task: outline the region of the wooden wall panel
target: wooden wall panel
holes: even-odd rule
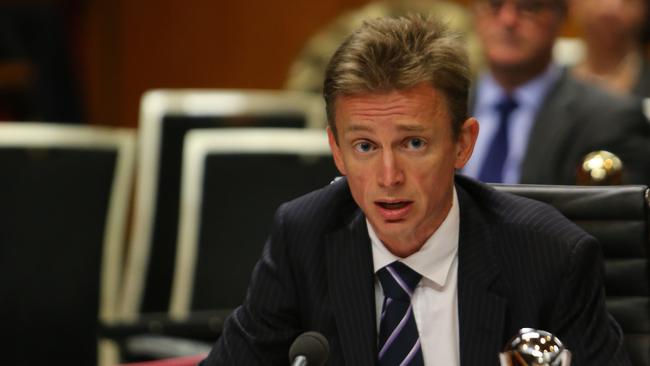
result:
[[[118,42],[118,29],[119,9],[114,2],[103,0],[89,0],[83,9],[79,26],[79,34],[76,38],[77,52],[81,60],[77,63],[82,66],[78,72],[83,92],[83,99],[86,109],[86,118],[90,124],[109,125],[127,125],[122,122],[119,94],[119,87],[121,78],[119,74],[119,55],[121,51]]]
[[[297,0],[267,1],[179,0],[122,0],[119,39],[121,54],[119,58],[121,124],[136,126],[139,100],[144,91],[151,88],[176,88],[185,87],[208,88],[282,88],[290,63],[310,35],[340,12],[366,2],[362,0],[317,1]]]
[[[370,0],[331,0],[323,1],[301,0],[244,0],[240,1],[218,0],[88,0],[85,18],[85,83],[90,121],[96,123],[129,126],[137,126],[138,108],[142,92],[152,88],[282,88],[290,64],[308,38],[320,28],[344,11],[363,5]],[[465,5],[471,0],[454,0]]]

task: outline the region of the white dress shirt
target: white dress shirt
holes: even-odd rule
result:
[[[458,319],[457,284],[459,221],[459,213],[457,193],[454,187],[452,206],[446,218],[435,232],[425,243],[419,251],[406,258],[400,258],[392,254],[378,238],[370,223],[366,221],[371,242],[375,276],[375,296],[377,320],[377,329],[379,329],[381,310],[384,294],[376,274],[379,269],[397,260],[401,261],[422,275],[422,279],[417,286],[411,299],[414,317],[417,325],[425,365],[459,366],[459,342]]]
[[[541,105],[554,82],[561,76],[561,70],[559,66],[551,64],[544,73],[522,85],[513,91],[510,95],[518,102],[518,107],[511,113],[507,131],[509,146],[508,154],[504,163],[503,183],[515,184],[519,183],[521,174],[521,164],[525,155],[530,134]],[[471,177],[478,178],[489,150],[491,142],[499,127],[500,117],[496,105],[505,98],[506,93],[489,72],[479,79],[476,91],[476,100],[474,110],[474,115],[479,122],[480,132],[471,158],[461,172]]]

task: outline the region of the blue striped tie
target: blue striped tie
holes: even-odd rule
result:
[[[378,365],[382,366],[413,365],[424,365],[417,326],[413,314],[411,302],[411,296],[421,278],[419,274],[401,262],[396,261],[378,270],[377,274],[385,296],[383,304],[380,324]]]
[[[484,158],[484,162],[479,175],[479,180],[484,182],[497,183],[503,182],[503,168],[509,152],[508,128],[511,113],[518,107],[517,101],[509,96],[507,96],[495,106],[499,114],[499,124],[498,129],[492,140],[488,151]]]

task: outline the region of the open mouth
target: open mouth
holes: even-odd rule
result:
[[[411,201],[396,201],[392,202],[380,201],[375,202],[379,210],[378,211],[382,217],[386,220],[390,222],[401,221],[407,217],[411,209],[413,202]]]
[[[411,202],[404,201],[400,201],[398,202],[377,202],[378,205],[385,209],[392,210],[400,209],[405,207]]]

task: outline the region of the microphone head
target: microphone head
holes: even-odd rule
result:
[[[297,357],[302,355],[306,358],[309,366],[321,366],[325,364],[329,354],[329,344],[326,338],[320,333],[314,331],[310,331],[302,334],[297,337],[292,344],[289,351],[289,358],[291,362]]]

